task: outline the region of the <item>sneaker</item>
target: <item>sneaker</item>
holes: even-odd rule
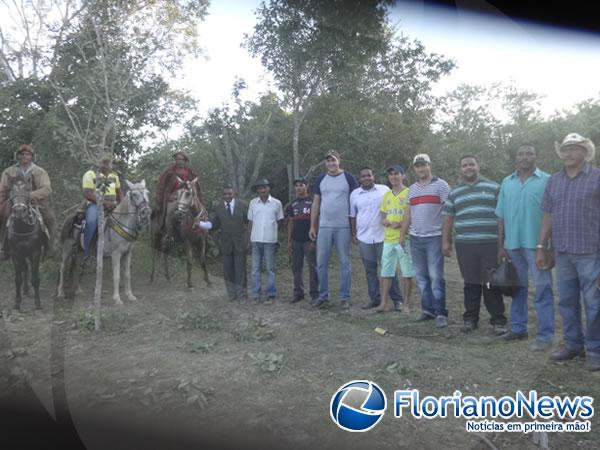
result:
[[[467,334],[468,334],[474,331],[478,327],[477,323],[470,321],[465,321],[463,325],[460,329],[461,332]]]
[[[396,302],[398,303],[394,303],[394,310],[399,312],[402,311],[402,302]]]
[[[550,354],[549,359],[553,361],[565,361],[573,359],[580,356],[582,357],[585,356],[585,349],[575,350],[570,350],[565,348],[561,350]]]
[[[313,306],[316,308],[320,308],[318,309],[329,307],[329,303],[328,299],[318,299],[314,302]]]
[[[493,324],[493,332],[496,336],[500,336],[506,334],[508,331],[506,327],[506,325],[495,324],[494,326]]]
[[[442,315],[438,315],[435,319],[435,323],[437,328],[443,328],[447,327],[448,324],[447,319],[446,317]]]
[[[341,308],[345,310],[348,310],[350,308],[349,301],[345,300],[341,301]]]
[[[500,338],[506,341],[527,340],[528,338],[528,332],[522,332],[516,333],[512,331],[507,331],[507,332],[501,335]]]
[[[543,341],[535,340],[530,346],[530,350],[537,352],[542,352],[547,350],[552,347],[552,342],[550,341]]]
[[[419,317],[416,319],[414,320],[417,322],[421,322],[431,320],[435,319],[434,318],[434,317],[430,315],[425,313],[421,313]]]
[[[600,369],[600,357],[598,356],[592,356],[588,355],[585,362],[584,366],[587,370],[592,371],[599,371]]]

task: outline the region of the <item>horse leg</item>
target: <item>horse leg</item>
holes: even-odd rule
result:
[[[155,263],[157,255],[157,250],[153,246],[152,251],[152,265],[150,277],[150,282],[151,284],[154,280],[155,268]]]
[[[42,249],[40,248],[34,252],[31,258],[31,280],[34,291],[34,296],[35,308],[39,310],[42,309],[41,305],[39,287],[40,287],[39,266],[40,266],[41,254]]]
[[[192,268],[193,256],[192,245],[187,240],[185,246],[186,258],[187,280],[187,287],[191,289],[194,287],[192,281],[191,282]]]
[[[125,262],[124,260],[125,266],[124,270],[125,282],[125,292],[128,300],[132,301],[136,301],[137,299],[132,292],[131,285],[131,268],[132,250],[131,246],[127,252],[126,251],[125,258]]]
[[[114,250],[111,255],[112,262],[113,282],[113,299],[116,305],[124,305],[120,297],[120,266],[122,254],[118,250]]]
[[[13,256],[13,262],[15,270],[15,290],[16,288],[15,296],[15,300],[14,309],[20,312],[22,300],[22,293],[21,293],[23,278],[23,261],[18,259]],[[26,271],[26,265],[25,268]]]
[[[207,268],[206,253],[207,246],[206,243],[206,239],[203,239],[201,245],[201,252],[200,256],[201,260],[201,266],[203,270],[204,274],[204,280],[207,286],[207,287],[211,287],[212,283],[210,282]]]
[[[166,252],[163,253],[163,258],[165,274],[167,281],[170,281],[171,277],[170,277],[168,261],[168,253]]]
[[[24,264],[23,281],[23,295],[28,297],[30,294],[30,281],[29,277],[30,273],[30,267],[26,259]]]

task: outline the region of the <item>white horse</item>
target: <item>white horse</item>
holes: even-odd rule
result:
[[[124,273],[125,278],[124,283],[125,294],[128,300],[133,301],[137,300],[131,289],[131,263],[132,247],[140,230],[149,224],[151,210],[149,205],[148,192],[144,180],[138,183],[132,183],[126,181],[129,190],[123,199],[113,211],[107,213],[108,218],[104,232],[104,257],[110,256],[112,261],[113,281],[113,300],[118,306],[123,304],[119,293],[121,261],[125,257],[124,264],[125,268]],[[64,298],[64,286],[66,277],[72,277],[75,263],[79,261],[83,249],[80,241],[71,237],[63,240],[63,255],[57,292],[57,298]],[[83,273],[83,266],[82,266],[79,279]]]

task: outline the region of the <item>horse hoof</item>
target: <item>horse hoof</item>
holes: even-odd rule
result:
[[[35,305],[35,309],[38,310],[42,311],[40,310],[42,310],[42,306],[40,305]]]
[[[120,298],[115,298],[114,300],[115,304],[119,306],[123,306],[124,304]]]
[[[129,301],[134,302],[138,300],[134,295],[128,295],[127,297]]]

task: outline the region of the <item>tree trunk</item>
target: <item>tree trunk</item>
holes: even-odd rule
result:
[[[293,117],[293,146],[292,150],[293,156],[292,160],[293,166],[293,177],[295,178],[300,175],[300,166],[299,143],[299,133],[302,120],[300,111],[295,111]]]
[[[104,194],[100,189],[96,189],[96,202],[98,209],[98,228],[96,274],[96,281],[94,295],[94,306],[95,310],[94,317],[95,330],[98,331],[101,329],[101,304],[102,286],[103,270],[104,234],[104,207],[103,203]]]
[[[295,177],[293,175],[292,164],[288,164],[286,165],[288,177],[288,196],[289,202],[291,202],[293,198],[294,194],[294,181]]]

